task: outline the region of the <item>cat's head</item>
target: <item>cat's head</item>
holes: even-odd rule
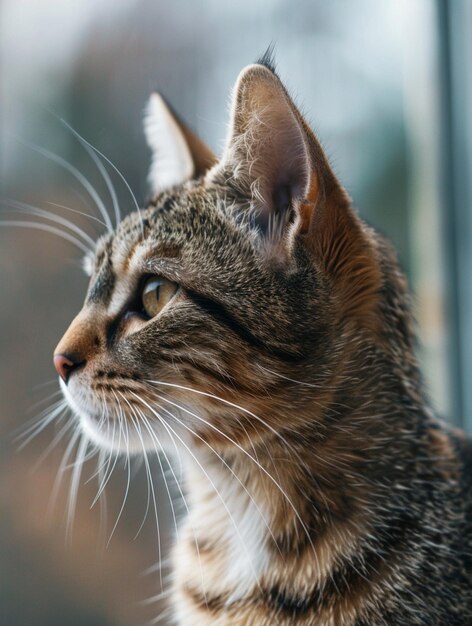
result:
[[[347,339],[354,332],[381,344],[380,311],[382,276],[377,239],[351,209],[349,199],[336,179],[315,136],[269,65],[257,64],[244,69],[235,84],[229,132],[224,153],[220,160],[179,121],[158,94],[151,97],[145,129],[153,155],[150,178],[154,197],[147,208],[128,216],[114,231],[98,240],[94,257],[86,260],[90,283],[84,306],[56,348],[55,361],[65,395],[91,440],[112,449],[154,447],[157,442],[218,447],[239,446],[303,425],[307,415],[326,405],[349,346]]]

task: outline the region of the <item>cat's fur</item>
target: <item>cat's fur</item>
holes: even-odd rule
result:
[[[177,450],[185,469],[185,486],[190,510],[174,549],[173,615],[182,626],[302,625],[306,626],[467,625],[472,623],[472,447],[462,434],[434,421],[426,402],[414,353],[414,339],[405,282],[391,247],[359,218],[335,177],[316,138],[286,92],[269,61],[245,68],[235,87],[228,141],[220,162],[172,113],[157,95],[152,102],[147,123],[148,141],[155,151],[151,179],[155,195],[145,210],[131,215],[98,242],[85,306],[56,349],[79,364],[63,389],[89,437],[108,448],[155,449],[154,435],[170,452]],[[157,318],[145,321],[126,313],[139,296],[142,275],[164,275],[182,288]],[[170,145],[159,145],[159,128],[171,119],[162,135]],[[168,168],[161,177],[159,164]]]

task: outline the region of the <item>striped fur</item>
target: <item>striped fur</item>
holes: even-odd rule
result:
[[[249,67],[241,74],[235,89],[229,137],[223,157],[213,166],[205,148],[206,172],[154,197],[145,210],[129,215],[112,233],[98,240],[85,306],[60,343],[56,351],[80,356],[82,367],[71,376],[65,392],[89,436],[104,447],[153,453],[157,445],[181,458],[189,510],[173,552],[173,616],[181,626],[308,626],[467,625],[472,623],[472,447],[468,440],[435,420],[427,403],[414,354],[414,339],[406,285],[390,246],[357,216],[315,138],[269,63]],[[143,276],[161,275],[181,286],[171,302],[154,320],[140,319],[136,305]],[[111,424],[125,420],[126,438],[111,437]]]

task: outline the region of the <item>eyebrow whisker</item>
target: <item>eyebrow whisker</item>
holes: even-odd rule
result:
[[[140,219],[141,229],[142,235],[144,235],[144,228],[141,209],[140,208],[135,195],[126,179],[119,169],[115,166],[113,162],[97,148],[84,138],[79,135],[71,125],[62,118],[59,118],[59,121],[67,127],[68,127],[70,131],[77,135],[80,139],[83,142],[87,145],[99,155],[105,162],[109,164],[118,175],[122,181],[125,185],[132,199]]]
[[[109,192],[113,205],[116,225],[118,225],[121,220],[121,213],[115,188],[109,175],[101,160],[98,156],[99,152],[93,145],[86,141],[84,137],[62,118],[58,118],[61,123],[68,129],[81,144],[95,164],[103,179]],[[103,155],[99,155],[104,159]]]
[[[90,253],[91,249],[75,237],[65,232],[60,229],[50,225],[37,222],[22,220],[0,220],[0,226],[30,228],[44,231],[58,236],[78,247],[83,253]]]
[[[81,228],[69,220],[48,210],[25,203],[19,201],[6,199],[4,200],[5,206],[9,207],[12,211],[29,214],[36,217],[41,217],[47,220],[54,222],[67,228],[79,236],[92,248],[95,246],[94,240]]]
[[[113,226],[103,201],[97,191],[84,174],[83,174],[75,167],[65,159],[49,150],[27,141],[21,141],[25,146],[47,158],[55,163],[70,173],[86,190],[92,199],[93,199],[105,222],[109,232],[113,232]]]

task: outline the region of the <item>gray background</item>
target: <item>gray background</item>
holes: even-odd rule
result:
[[[126,177],[140,202],[144,201],[149,156],[140,124],[148,93],[157,88],[218,153],[226,133],[229,91],[242,67],[258,58],[270,43],[275,43],[279,73],[316,130],[336,170],[363,216],[393,240],[415,293],[416,314],[421,330],[420,355],[434,406],[456,423],[467,416],[469,339],[466,310],[471,297],[466,267],[470,267],[467,159],[469,148],[463,110],[455,104],[470,99],[470,84],[458,60],[464,56],[461,47],[450,50],[451,16],[443,3],[426,0],[333,0],[195,1],[116,0],[71,2],[5,0],[1,6],[1,184],[0,219],[26,219],[11,212],[8,199],[21,200],[71,218],[94,237],[100,230],[94,221],[49,204],[54,203],[97,215],[91,199],[70,173],[31,148],[31,143],[55,152],[89,178],[112,210],[107,191],[85,151],[57,117],[63,118],[114,162]],[[50,497],[68,438],[64,437],[44,460],[40,458],[57,431],[52,425],[21,451],[14,439],[17,430],[55,399],[50,397],[58,388],[50,357],[56,343],[80,307],[86,286],[77,249],[57,237],[38,231],[0,226],[0,555],[0,623],[9,626],[136,626],[161,615],[161,604],[141,605],[141,601],[160,591],[158,572],[144,573],[157,560],[156,523],[150,514],[136,540],[146,505],[146,483],[142,467],[136,466],[128,502],[108,548],[106,544],[120,508],[126,481],[124,464],[119,460],[107,487],[108,519],[100,521],[99,505],[90,509],[96,490],[95,481],[85,482],[94,470],[94,460],[88,462],[80,488],[73,530],[67,538],[65,517],[70,469],[66,473],[55,506],[50,506]],[[171,511],[159,466],[153,461],[164,555],[172,539]],[[470,29],[470,2],[457,1],[453,20],[465,43]],[[124,186],[114,177],[124,214],[133,206]],[[462,176],[452,168],[452,158],[460,159]]]

